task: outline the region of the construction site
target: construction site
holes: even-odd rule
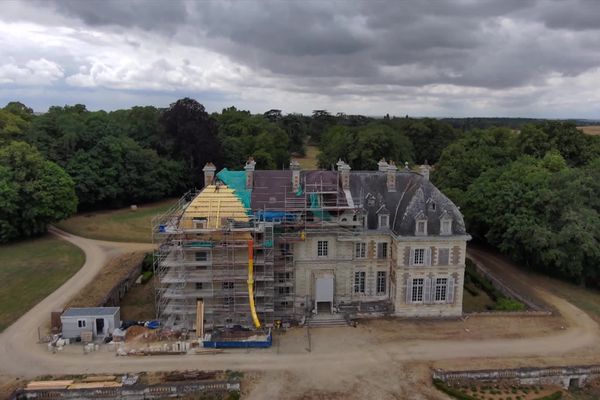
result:
[[[195,331],[199,337],[206,330],[219,327],[261,328],[301,322],[318,314],[339,315],[368,310],[393,313],[397,295],[410,300],[408,281],[403,282],[404,293],[396,289],[397,258],[392,257],[401,229],[415,230],[415,215],[436,214],[422,203],[436,199],[446,212],[439,218],[453,217],[455,237],[444,235],[441,240],[453,239],[463,246],[455,246],[452,264],[457,266],[454,279],[444,278],[444,303],[457,304],[460,313],[460,298],[449,302],[447,296],[460,290],[464,264],[464,246],[467,239],[460,214],[452,203],[431,185],[425,175],[409,171],[398,171],[394,163],[380,162],[379,171],[350,172],[350,166],[340,160],[337,171],[302,171],[294,160],[287,171],[255,171],[255,162],[250,158],[242,171],[222,170],[216,174],[216,167],[209,163],[204,168],[206,186],[202,190],[189,192],[164,214],[154,218],[152,230],[155,245],[154,262],[157,318],[163,326],[178,330]],[[434,265],[430,255],[427,261],[422,254],[422,265]],[[428,278],[426,292],[435,291],[432,281]],[[430,224],[436,225],[439,234],[440,222],[431,218]],[[416,299],[423,302],[423,288]],[[412,224],[406,224],[407,215]],[[431,236],[436,229],[429,228]]]
[[[212,165],[205,167],[207,186],[201,192],[189,192],[165,214],[155,219],[153,231],[158,250],[155,255],[155,271],[160,284],[156,291],[157,317],[168,326],[192,330],[237,324],[259,328],[263,325],[272,326],[275,321],[293,321],[305,312],[297,313],[294,308],[294,264],[293,243],[304,240],[307,234],[328,229],[352,234],[354,226],[335,223],[339,215],[346,212],[357,215],[357,208],[348,205],[344,193],[340,193],[336,182],[312,181],[307,177],[295,187],[286,182],[276,186],[282,192],[270,194],[283,200],[283,206],[267,198],[259,209],[250,209],[250,193],[241,186],[246,184],[246,171],[221,171],[213,184]]]

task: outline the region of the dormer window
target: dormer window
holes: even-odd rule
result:
[[[418,236],[426,236],[427,234],[427,221],[423,219],[416,221],[415,235]]]
[[[389,228],[389,215],[387,214],[382,214],[380,215],[379,216],[379,228],[382,229]]]
[[[452,219],[451,214],[450,214],[446,211],[444,211],[441,216],[440,219],[440,235],[451,235],[452,233]]]
[[[448,218],[441,220],[440,230],[440,234],[443,235],[451,235],[452,233],[452,220]]]
[[[206,229],[207,227],[207,219],[205,218],[193,218],[193,228],[196,229]]]

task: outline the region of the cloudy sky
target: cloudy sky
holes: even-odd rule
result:
[[[373,115],[454,116],[523,116],[557,118],[600,118],[600,0],[586,0],[320,1],[187,1],[94,0],[20,1],[0,0],[0,104],[17,99],[42,112],[52,105],[83,103],[90,109],[112,109],[143,105],[165,106],[183,96],[194,97],[212,112],[231,105],[259,113],[275,107],[287,112],[309,113],[314,109]]]

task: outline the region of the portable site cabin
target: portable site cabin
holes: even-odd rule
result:
[[[61,315],[62,330],[63,338],[75,339],[82,336],[82,333],[91,331],[94,338],[103,337],[107,335],[120,326],[120,307],[91,307],[89,308],[69,308]]]

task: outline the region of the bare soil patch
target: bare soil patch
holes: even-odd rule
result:
[[[581,126],[577,127],[577,128],[582,130],[585,134],[592,135],[600,135],[600,125],[591,125],[589,126]]]

